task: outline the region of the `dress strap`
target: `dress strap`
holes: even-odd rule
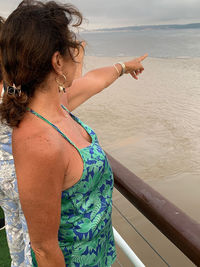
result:
[[[62,104],[61,103],[61,107],[66,111],[69,113],[71,112]]]
[[[28,109],[29,113],[30,112],[39,118],[46,122],[50,125],[62,135],[65,139],[79,151],[79,149],[66,135],[55,125],[41,115],[35,111],[29,108]],[[64,109],[69,112],[64,106],[63,107]]]

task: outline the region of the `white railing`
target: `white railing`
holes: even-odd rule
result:
[[[145,266],[133,251],[125,241],[115,229],[113,226],[113,231],[116,244],[119,246],[129,259],[133,264],[133,266],[138,267],[145,267]]]

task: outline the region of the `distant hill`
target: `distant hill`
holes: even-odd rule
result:
[[[140,30],[157,29],[163,29],[161,30],[170,29],[200,29],[200,23],[192,23],[190,24],[179,24],[161,25],[153,25],[135,26],[122,27],[114,28],[109,28],[97,29],[93,31],[123,31]]]

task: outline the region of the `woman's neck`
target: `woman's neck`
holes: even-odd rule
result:
[[[31,100],[28,107],[34,110],[42,115],[48,114],[48,117],[56,117],[60,115],[63,115],[63,110],[61,107],[61,92],[60,94],[55,83],[49,83],[48,82],[49,86],[37,88],[34,94],[34,96]]]

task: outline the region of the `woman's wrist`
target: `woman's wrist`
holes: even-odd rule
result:
[[[113,65],[113,66],[116,70],[119,76],[118,77],[122,76],[125,72],[126,74],[126,67],[124,63],[122,62],[118,62],[114,64]]]
[[[125,63],[121,62],[116,63],[120,65],[122,69],[120,77],[121,76],[125,73],[126,73],[126,67]]]

